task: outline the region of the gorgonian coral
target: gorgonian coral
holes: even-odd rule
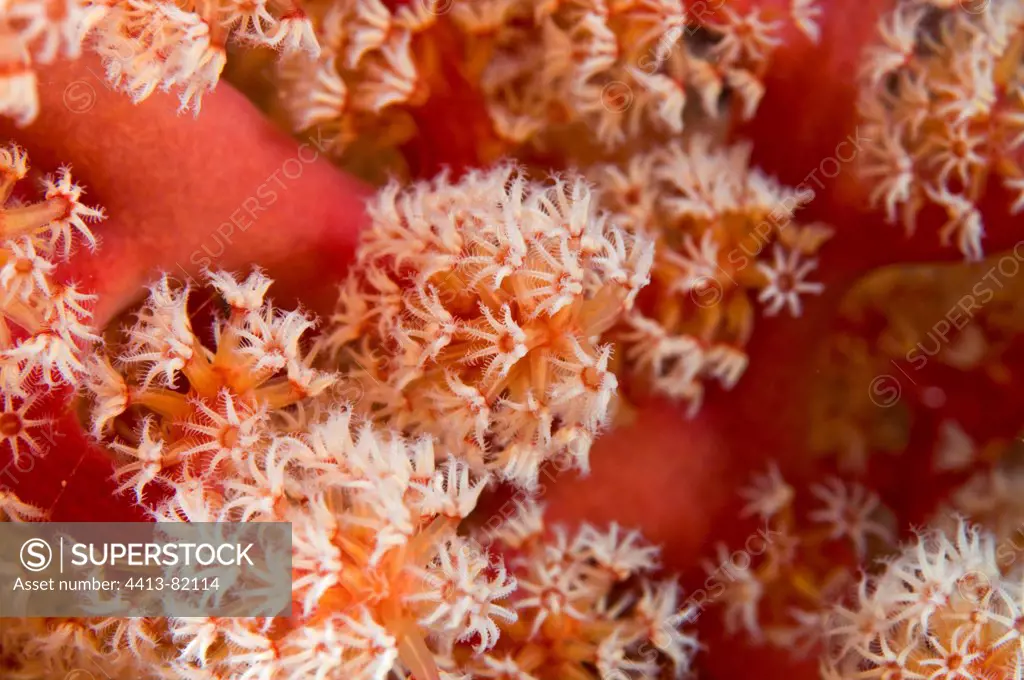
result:
[[[626,315],[621,332],[615,335],[622,342],[628,367],[657,392],[689,401],[691,414],[701,407],[706,379],[717,380],[726,390],[734,386],[748,366],[744,348],[753,330],[757,302],[764,304],[763,313],[772,316],[785,309],[794,316],[801,314],[801,296],[822,293],[823,286],[807,279],[818,263],[813,257],[832,232],[822,224],[798,224],[793,217],[798,209],[813,198],[813,190],[787,188],[749,164],[750,146],[716,147],[706,135],[694,135],[688,142],[633,156],[625,168],[611,163],[591,169],[605,206],[636,234],[653,239],[657,243],[651,285],[644,293],[647,303]]]
[[[863,579],[854,604],[836,609],[826,629],[831,643],[823,662],[822,677],[830,679],[872,677],[887,678],[988,678],[1003,680],[1019,677],[1024,670],[1024,650],[1019,622],[1024,614],[1024,594],[1019,573],[1003,574],[996,561],[996,543],[991,534],[961,521],[951,533],[934,530],[924,532],[896,558],[885,563],[881,573]]]
[[[631,307],[638,292],[648,281],[654,245],[644,235],[632,235],[600,210],[588,184],[579,177],[556,178],[547,184],[530,180],[512,165],[504,165],[485,172],[472,171],[456,183],[444,176],[403,189],[392,183],[368,206],[371,219],[321,346],[336,359],[347,379],[359,381],[364,394],[359,408],[374,418],[400,430],[436,436],[443,448],[470,461],[475,469],[500,470],[505,477],[531,486],[543,461],[567,455],[583,469],[593,438],[609,419],[617,385],[610,344],[601,338]]]
[[[1020,159],[1024,140],[1024,81],[1021,77],[1020,54],[1024,33],[1024,6],[1013,0],[972,3],[966,10],[957,3],[903,0],[880,25],[880,39],[865,55],[860,109],[867,143],[862,164],[863,175],[873,184],[872,201],[884,207],[889,222],[900,221],[912,233],[918,212],[929,203],[942,207],[949,218],[939,233],[944,243],[954,242],[969,259],[981,258],[984,221],[978,206],[997,177],[1007,192],[1016,195],[1011,209],[1016,212],[1024,207],[1024,168]]]
[[[73,182],[68,167],[42,180],[43,196],[31,204],[13,197],[16,183],[28,174],[27,154],[14,144],[0,149],[0,445],[7,444],[17,462],[23,445],[29,452],[39,452],[39,444],[33,433],[48,421],[33,412],[33,405],[47,388],[76,384],[84,374],[86,348],[98,338],[90,328],[92,295],[84,294],[75,283],[63,282],[54,270],[71,254],[74,243],[81,239],[94,248],[97,242],[87,223],[102,219],[103,211],[81,203],[83,190]]]

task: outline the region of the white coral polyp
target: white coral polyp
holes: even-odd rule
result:
[[[0,115],[9,116],[20,125],[31,123],[38,114],[37,66],[50,64],[59,57],[78,58],[86,47],[96,52],[102,59],[112,86],[128,94],[137,103],[159,90],[177,90],[181,110],[199,112],[203,95],[214,89],[226,64],[228,44],[232,42],[273,48],[285,53],[302,52],[317,56],[320,48],[311,22],[299,6],[287,0],[240,4],[232,0],[165,2],[146,0],[123,0],[115,2],[95,2],[91,0],[9,0],[0,5]]]
[[[471,478],[465,466],[453,461],[438,467],[425,460],[423,447],[360,425],[349,411],[333,411],[298,435],[279,435],[250,459],[232,462],[224,481],[205,487],[178,487],[176,500],[156,513],[167,517],[178,506],[207,506],[220,513],[220,520],[289,521],[294,531],[293,590],[299,614],[272,639],[280,654],[252,660],[251,667],[263,673],[284,672],[284,677],[304,677],[307,672],[324,672],[323,677],[363,679],[387,677],[390,672],[413,671],[419,675],[436,662],[412,653],[425,648],[441,649],[445,640],[475,639],[478,650],[493,646],[501,635],[496,621],[513,622],[517,616],[499,603],[515,590],[515,581],[477,542],[455,535],[461,516],[445,516],[446,498],[468,515],[485,480]],[[230,669],[234,654],[222,653],[207,662],[212,668]]]
[[[81,242],[92,248],[97,244],[88,224],[103,219],[103,211],[81,203],[83,191],[72,179],[70,169],[62,167],[56,176],[47,176],[43,183],[44,192],[38,202],[27,205],[8,203],[16,183],[26,175],[28,168],[27,154],[15,144],[0,148],[0,319],[0,393],[28,396],[41,390],[40,382],[52,387],[77,384],[83,375],[85,352],[90,345],[99,339],[90,328],[92,296],[79,292],[75,285],[62,283],[53,276],[57,265],[69,257],[74,246]]]
[[[1010,1],[974,2],[944,2],[920,0],[901,0],[879,24],[877,41],[866,50],[863,60],[859,107],[864,148],[858,162],[862,176],[870,183],[872,203],[885,211],[888,222],[901,222],[908,234],[913,234],[919,212],[930,204],[943,208],[949,219],[938,234],[943,245],[955,245],[968,260],[981,260],[985,227],[981,209],[992,176],[997,177],[1013,197],[1009,208],[1016,213],[1024,204],[1021,181],[1024,169],[1016,152],[1024,138],[1024,86],[1017,43],[1024,24],[1024,4]]]
[[[720,146],[704,133],[633,156],[625,170],[616,163],[597,164],[592,170],[604,206],[637,233],[648,235],[658,242],[647,296],[653,303],[630,313],[617,334],[632,374],[664,396],[688,401],[691,415],[701,407],[706,382],[715,382],[730,390],[748,368],[745,347],[754,329],[755,303],[760,302],[766,315],[774,315],[786,308],[793,317],[801,315],[806,298],[822,294],[823,285],[810,279],[818,262],[814,256],[832,232],[825,226],[795,224],[796,212],[815,195],[805,186],[789,188],[750,163],[751,145]]]
[[[358,407],[403,430],[436,436],[445,448],[480,468],[495,470],[521,484],[532,485],[543,461],[565,455],[585,469],[589,444],[611,417],[618,382],[610,367],[612,348],[599,339],[631,307],[638,291],[647,283],[653,256],[653,244],[645,237],[632,234],[601,212],[588,184],[577,177],[557,178],[546,184],[530,180],[512,165],[503,165],[488,171],[473,171],[456,183],[445,175],[401,190],[395,183],[382,190],[369,209],[373,224],[364,234],[354,271],[345,286],[322,345],[351,377],[360,381],[366,395]]]
[[[838,607],[828,623],[827,638],[832,642],[822,665],[828,678],[898,677],[911,678],[1016,678],[1024,669],[1024,654],[1019,623],[1024,612],[1024,595],[1019,566],[1014,574],[1001,572],[997,562],[997,544],[993,535],[960,519],[947,531],[932,529],[921,534],[894,559],[885,564],[883,572],[862,582],[857,602],[849,608]]]

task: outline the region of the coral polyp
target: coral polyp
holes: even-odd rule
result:
[[[919,213],[926,205],[939,205],[948,217],[939,234],[944,244],[953,243],[968,258],[978,260],[983,254],[984,223],[980,205],[996,178],[1014,198],[1010,210],[1017,212],[1024,207],[1024,168],[1020,152],[1024,143],[1024,85],[1020,73],[1024,8],[1017,2],[985,2],[968,12],[953,3],[899,2],[880,27],[880,40],[866,54],[860,108],[869,142],[861,169],[873,186],[871,199],[884,208],[888,221],[899,222],[912,233]]]
[[[758,304],[763,304],[762,315],[776,315],[784,308],[793,316],[801,315],[801,296],[821,294],[823,285],[806,279],[818,265],[815,256],[833,231],[823,224],[799,224],[794,214],[815,196],[813,190],[788,188],[749,164],[750,147],[741,145],[719,150],[706,135],[693,135],[686,144],[674,143],[665,148],[633,156],[626,170],[610,163],[592,169],[605,204],[621,222],[657,243],[650,288],[644,293],[649,302],[626,315],[619,334],[624,352],[635,373],[656,392],[687,401],[692,414],[702,405],[705,381],[717,381],[724,389],[732,389],[746,370],[748,358],[744,350],[753,332]]]
[[[91,426],[92,436],[114,439],[112,446],[129,460],[116,474],[126,478],[121,489],[133,488],[140,499],[147,484],[159,480],[164,469],[188,467],[187,475],[201,476],[218,473],[221,463],[239,464],[266,443],[270,420],[283,410],[311,399],[329,389],[335,378],[312,369],[298,346],[301,337],[314,323],[299,311],[283,312],[263,301],[271,281],[257,271],[240,281],[225,273],[209,273],[211,283],[230,310],[214,324],[215,349],[206,348],[193,329],[187,307],[190,287],[175,284],[166,276],[150,287],[150,296],[127,335],[126,342],[114,356],[98,355],[90,363],[87,384],[92,403]]]
[[[338,306],[321,344],[349,380],[358,380],[364,394],[361,407],[371,417],[408,432],[434,435],[446,449],[469,460],[475,468],[499,471],[502,476],[528,486],[535,483],[542,462],[566,456],[584,470],[592,440],[611,418],[618,381],[613,371],[612,345],[601,337],[626,314],[649,277],[654,244],[644,236],[631,234],[600,209],[590,187],[582,178],[556,178],[547,184],[530,180],[512,165],[470,174],[455,183],[445,176],[401,190],[396,184],[384,189],[368,209],[372,221],[362,238],[355,266],[342,286]]]
[[[936,531],[923,534],[897,558],[887,563],[881,573],[861,583],[857,602],[849,608],[839,608],[827,629],[831,649],[824,663],[824,678],[864,677],[864,672],[901,677],[979,677],[1005,679],[1018,677],[1024,670],[1024,652],[1021,648],[1018,624],[1023,610],[1018,576],[1002,573],[996,563],[996,544],[991,534],[962,522],[949,534]]]
[[[0,149],[0,318],[0,386],[4,393],[24,398],[37,390],[37,382],[52,387],[77,383],[83,374],[85,347],[98,338],[90,327],[90,304],[94,298],[72,283],[64,282],[54,275],[55,267],[70,256],[73,246],[83,240],[92,249],[98,243],[88,224],[103,219],[104,211],[85,205],[81,200],[83,189],[73,182],[69,168],[63,168],[56,174],[42,179],[43,196],[37,202],[25,203],[12,198],[15,185],[28,174],[28,155],[15,144]]]

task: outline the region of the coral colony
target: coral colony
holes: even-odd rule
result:
[[[591,441],[608,421],[618,381],[610,365],[613,347],[604,336],[630,310],[639,291],[649,280],[655,244],[643,234],[631,233],[600,208],[590,186],[580,177],[556,178],[546,183],[532,181],[508,164],[482,173],[472,172],[456,184],[444,176],[403,189],[392,183],[368,207],[372,222],[363,234],[358,255],[321,344],[345,377],[363,384],[362,406],[374,418],[408,432],[435,437],[444,450],[467,461],[473,469],[497,471],[504,478],[528,486],[535,484],[542,462],[565,455],[585,470]]]
[[[4,287],[0,298],[0,386],[3,392],[0,431],[16,460],[22,453],[37,451],[40,444],[34,432],[47,421],[31,414],[35,403],[45,389],[78,383],[85,375],[86,347],[99,339],[90,326],[92,296],[83,292],[72,282],[59,280],[54,274],[56,267],[70,256],[74,247],[82,242],[94,249],[98,243],[87,223],[104,219],[103,211],[82,203],[83,189],[73,182],[70,170],[66,168],[42,180],[42,195],[32,202],[23,202],[12,196],[16,186],[28,173],[28,158],[24,150],[14,144],[0,149],[0,238],[0,283]]]
[[[825,1],[539,0],[292,0],[151,2],[142,0],[0,0],[0,114],[23,128],[38,118],[47,67],[58,60],[97,59],[114,89],[137,102],[170,90],[192,114],[233,64],[272,62],[270,82],[234,84],[259,103],[275,90],[265,114],[295,132],[326,135],[337,164],[391,175],[366,205],[367,223],[327,318],[271,303],[272,280],[261,270],[207,271],[193,281],[155,272],[145,301],[100,329],[91,323],[95,296],[63,273],[80,250],[102,248],[104,210],[88,203],[70,168],[30,176],[28,153],[13,141],[0,149],[0,451],[12,460],[46,454],[54,394],[67,397],[93,442],[113,462],[116,490],[160,522],[289,522],[293,529],[292,616],[265,618],[154,618],[4,619],[0,629],[0,674],[9,679],[71,678],[77,669],[101,668],[113,678],[634,680],[685,677],[738,640],[817,662],[822,679],[1021,680],[1024,676],[1024,566],[1017,543],[1024,518],[1024,478],[1019,440],[976,432],[949,409],[930,420],[920,414],[943,405],[935,391],[885,405],[885,366],[900,361],[919,372],[978,374],[1007,385],[1023,322],[1019,252],[985,252],[987,205],[1000,214],[1024,211],[1024,4],[1018,0],[894,0],[886,5],[859,60],[855,173],[879,218],[913,229],[931,209],[945,215],[938,236],[953,261],[869,271],[835,296],[840,322],[824,341],[828,360],[811,392],[809,445],[824,473],[791,475],[767,459],[742,488],[740,518],[763,526],[740,550],[723,541],[704,557],[704,587],[689,594],[660,564],[661,550],[631,527],[550,524],[536,489],[551,466],[587,472],[594,442],[658,397],[676,403],[679,419],[696,418],[745,379],[762,317],[788,323],[828,291],[821,275],[844,254],[830,249],[838,230],[803,216],[817,190],[784,184],[752,162],[752,143],[728,133],[758,115],[777,51],[797,43],[813,54],[830,7]],[[476,97],[487,120],[467,126],[481,163],[417,178],[402,149],[431,130],[427,110],[458,87]],[[926,514],[906,519],[862,472],[910,449],[910,433],[932,422],[935,431],[923,470],[942,476],[945,494]],[[0,520],[45,521],[47,511],[0,487]],[[513,510],[490,522],[481,499],[512,488]],[[216,300],[202,315],[193,303],[197,296]]]

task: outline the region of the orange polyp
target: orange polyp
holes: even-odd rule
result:
[[[405,613],[402,598],[405,592],[400,581],[403,571],[410,565],[421,565],[427,562],[431,553],[435,549],[441,535],[452,529],[457,520],[444,517],[437,517],[403,547],[389,555],[388,563],[380,568],[386,573],[384,587],[380,594],[385,598],[377,605],[383,625],[395,637],[401,661],[417,680],[441,680],[432,654],[425,641],[414,618]],[[348,543],[345,549],[352,554],[367,557],[366,553],[361,547]],[[365,568],[366,562],[362,561],[359,565]]]
[[[152,387],[145,388],[129,389],[129,404],[143,406],[154,411],[163,417],[170,420],[178,420],[186,418],[191,409],[189,405],[187,396],[168,389]]]
[[[583,332],[583,336],[602,334],[614,326],[625,310],[623,301],[618,293],[610,287],[604,287],[594,299],[584,302],[578,315],[578,323]]]
[[[515,339],[510,333],[504,333],[499,338],[497,344],[498,349],[503,353],[510,353],[515,349],[516,343]]]
[[[0,207],[9,199],[14,187],[17,182],[17,176],[0,168]],[[4,234],[4,211],[0,211],[0,234]]]
[[[538,644],[531,642],[523,642],[520,650],[515,656],[516,663],[527,672],[530,672],[547,662],[549,657],[548,650],[544,647]]]
[[[18,299],[13,299],[3,311],[4,316],[10,321],[24,329],[35,329],[43,327],[43,321],[38,310]],[[5,345],[10,342],[10,335],[5,324],[0,322],[0,339]]]
[[[267,405],[270,409],[280,409],[296,403],[308,395],[289,381],[271,381],[256,389],[255,394],[259,403]]]
[[[457,519],[440,516],[432,520],[427,526],[411,539],[405,548],[407,552],[406,559],[418,563],[425,563],[428,556],[436,547],[441,537],[445,534],[454,531],[458,523]]]
[[[494,404],[503,391],[511,386],[514,382],[514,378],[521,374],[518,366],[514,366],[507,376],[496,381],[487,388],[484,397],[489,407],[494,405]]]
[[[54,198],[43,202],[0,211],[0,237],[11,238],[36,232],[49,223],[65,217],[68,211],[67,201],[61,198]]]
[[[416,629],[416,623],[404,619],[398,626],[398,632],[391,625],[387,625],[388,629],[395,635],[398,645],[399,658],[416,680],[440,680],[439,672],[433,656],[420,633]]]
[[[534,393],[538,395],[546,394],[547,390],[547,380],[548,376],[547,361],[548,350],[543,348],[539,348],[532,351],[528,356],[530,364],[530,386]]]
[[[197,338],[193,344],[191,357],[185,364],[182,371],[190,384],[197,393],[206,396],[215,396],[223,385],[223,381],[205,355],[205,349]]]

